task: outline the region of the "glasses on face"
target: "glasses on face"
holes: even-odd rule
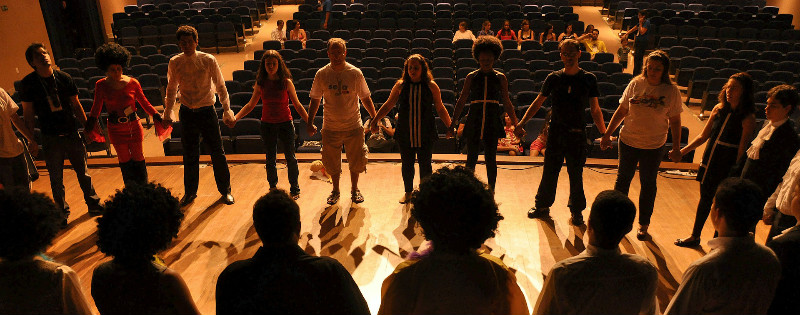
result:
[[[571,58],[577,57],[578,53],[579,52],[561,52],[560,55],[564,57]]]

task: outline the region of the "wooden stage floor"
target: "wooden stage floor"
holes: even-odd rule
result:
[[[335,258],[350,271],[375,314],[379,308],[381,283],[406,256],[424,242],[420,229],[410,217],[408,208],[398,203],[403,191],[399,162],[390,158],[369,164],[367,173],[362,175],[360,187],[367,201],[358,206],[344,197],[337,206],[326,207],[325,200],[331,189],[330,183],[312,178],[307,158],[300,165],[300,182],[302,194],[299,200],[302,224],[300,246],[310,253]],[[260,245],[251,220],[252,204],[268,189],[264,165],[255,161],[240,164],[232,156],[230,165],[235,205],[227,206],[220,202],[210,165],[200,170],[200,187],[197,200],[184,210],[186,215],[178,237],[160,257],[183,276],[202,314],[215,314],[215,286],[218,275],[231,262],[251,257]],[[568,183],[566,169],[562,169],[556,201],[551,210],[553,221],[529,220],[525,214],[531,206],[541,175],[540,164],[501,164],[498,173],[496,199],[505,218],[500,224],[497,237],[486,242],[483,249],[502,259],[513,270],[532,310],[543,283],[543,279],[554,263],[577,254],[585,249],[584,229],[569,225],[567,205]],[[684,249],[671,244],[676,238],[688,236],[699,197],[699,184],[691,178],[669,178],[665,175],[658,178],[659,191],[651,227],[652,241],[637,241],[634,230],[622,242],[622,251],[643,255],[660,269],[658,296],[662,311],[679,285],[682,274],[691,262],[702,256],[708,248],[705,243],[714,233],[709,222],[702,233],[704,243],[703,249]],[[99,263],[109,260],[96,247],[96,221],[88,216],[76,178],[71,170],[65,170],[66,199],[72,208],[69,227],[57,237],[46,253],[57,261],[72,266],[80,276],[85,293],[89,296],[92,271]],[[104,199],[122,187],[121,171],[106,161],[98,163],[91,161],[90,171],[98,194]],[[178,198],[183,194],[182,165],[152,162],[149,171],[150,179],[170,188]],[[584,174],[585,190],[589,205],[600,191],[613,188],[616,169],[586,167]],[[34,190],[50,194],[49,177],[41,166],[42,177],[33,184]],[[285,165],[279,164],[279,187],[288,189]],[[638,200],[638,176],[632,183],[630,198]],[[764,242],[766,228],[759,224],[756,240]],[[342,191],[348,191],[350,185],[348,175],[342,177]],[[477,168],[478,177],[485,178],[485,168],[480,163]],[[440,161],[433,168],[448,165]]]

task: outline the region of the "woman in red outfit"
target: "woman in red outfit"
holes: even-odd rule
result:
[[[247,116],[254,109],[260,98],[262,102],[261,127],[261,134],[266,150],[266,160],[267,178],[270,190],[277,189],[278,178],[276,165],[277,145],[280,139],[287,165],[290,188],[290,194],[293,199],[298,199],[300,195],[300,190],[298,182],[299,171],[297,161],[295,157],[295,130],[289,104],[291,100],[295,109],[304,121],[313,124],[313,117],[309,118],[307,113],[297,97],[291,74],[280,54],[275,50],[267,50],[261,60],[254,87],[254,91],[250,100],[235,116],[228,126],[232,129],[236,122]]]
[[[95,92],[93,105],[85,128],[87,132],[96,127],[98,118],[104,105],[109,116],[108,123],[109,137],[117,153],[123,179],[126,184],[132,183],[143,184],[149,182],[142,148],[143,134],[143,128],[136,114],[136,102],[148,113],[153,116],[156,122],[161,122],[161,116],[145,97],[140,83],[134,78],[122,74],[130,59],[130,53],[123,47],[114,43],[107,43],[98,48],[95,54],[95,60],[99,68],[106,71],[107,76],[96,82]]]

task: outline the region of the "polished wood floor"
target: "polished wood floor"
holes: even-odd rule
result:
[[[328,182],[312,178],[308,162],[300,163],[300,182],[302,194],[299,200],[302,224],[300,246],[310,253],[335,258],[349,270],[360,287],[372,311],[376,313],[380,303],[380,287],[383,280],[406,256],[424,242],[420,229],[410,217],[408,208],[398,203],[403,190],[399,163],[388,158],[370,164],[367,173],[362,175],[360,187],[367,201],[357,206],[344,197],[337,206],[327,207],[324,200],[332,188]],[[251,220],[252,203],[267,191],[265,165],[255,162],[237,164],[233,158],[230,167],[236,204],[229,207],[220,202],[210,166],[201,169],[199,198],[186,209],[186,216],[178,236],[167,250],[160,254],[164,261],[184,277],[200,310],[205,314],[215,314],[215,285],[217,276],[230,262],[251,257],[260,245]],[[544,221],[527,219],[526,212],[531,205],[541,176],[541,166],[535,164],[502,164],[499,170],[496,199],[505,218],[500,224],[498,236],[487,241],[483,249],[500,258],[513,269],[532,309],[543,283],[543,278],[555,262],[578,254],[585,249],[585,229],[568,225],[569,212],[566,208],[568,189],[566,170],[562,170],[556,202],[552,210],[553,220]],[[660,270],[658,293],[661,309],[665,307],[680,282],[681,276],[690,263],[703,255],[707,249],[685,249],[671,245],[674,239],[688,235],[699,196],[698,183],[691,179],[664,176],[658,178],[659,190],[651,228],[652,241],[638,241],[632,232],[622,241],[621,250],[648,257]],[[77,181],[71,170],[65,170],[65,185],[72,212],[68,229],[59,235],[46,253],[56,260],[69,265],[79,273],[86,295],[90,294],[92,271],[96,265],[109,259],[96,248],[96,222],[88,216]],[[92,163],[91,173],[98,194],[105,199],[122,186],[121,175],[117,167],[101,167],[102,163]],[[613,187],[615,169],[586,168],[584,172],[586,194],[589,204],[599,192]],[[178,165],[149,166],[150,179],[170,188],[177,197],[182,196],[182,167]],[[43,169],[42,176],[33,186],[34,190],[50,194],[49,178]],[[280,187],[288,189],[285,166],[279,165]],[[631,198],[637,201],[639,186],[636,178],[631,187]],[[703,232],[704,241],[711,237],[713,230],[709,222]],[[342,178],[342,191],[349,190],[349,178]],[[765,229],[759,225],[758,239],[763,242]],[[485,168],[480,164],[476,172],[485,179]],[[436,169],[448,163],[436,163]]]

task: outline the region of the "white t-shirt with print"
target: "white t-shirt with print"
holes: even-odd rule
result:
[[[630,146],[641,149],[656,149],[661,147],[665,144],[669,130],[668,118],[679,115],[683,110],[681,95],[676,85],[668,84],[663,84],[656,86],[652,86],[642,77],[636,77],[629,83],[620,100],[620,107],[628,109],[628,113],[624,120],[624,125],[620,132],[620,141]]]
[[[24,148],[18,137],[16,135],[12,128],[11,116],[17,115],[18,107],[16,103],[11,98],[6,91],[0,88],[0,157],[7,158],[16,157],[24,152]]]
[[[323,130],[338,131],[348,131],[361,128],[361,117],[359,107],[359,98],[364,99],[370,97],[370,92],[361,70],[346,62],[345,68],[340,71],[334,71],[329,63],[318,71],[315,76],[310,93],[311,99],[323,99]]]

